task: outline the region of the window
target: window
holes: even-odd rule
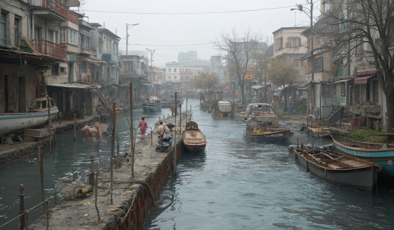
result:
[[[113,45],[113,54],[116,54],[117,56],[118,52],[118,43],[114,42]]]
[[[344,97],[346,96],[345,83],[346,82],[341,82],[340,84],[341,90],[340,88],[341,92],[341,96]]]
[[[131,71],[129,72],[133,71],[133,63],[131,60],[130,62],[126,62],[125,65],[125,70],[127,71]]]
[[[70,28],[69,31],[69,43],[74,45],[78,45],[78,31],[75,30]]]
[[[52,30],[48,30],[48,41],[55,43],[56,39],[55,41],[55,32]]]
[[[338,69],[338,76],[345,76],[346,71],[345,66],[339,66]]]
[[[171,68],[170,69],[169,67],[168,72],[171,72]]]
[[[174,68],[174,72],[176,72],[176,68]]]
[[[1,13],[0,18],[0,44],[2,45],[6,45],[6,15],[5,13]]]
[[[81,35],[81,45],[83,49],[89,49],[90,38],[84,35]]]
[[[15,46],[19,46],[19,39],[20,23],[20,18],[15,18],[14,23],[14,34],[15,42]]]
[[[373,82],[372,80],[373,96],[373,102],[377,104],[379,103],[379,89],[378,82],[379,81],[375,80]]]
[[[330,5],[328,0],[327,0],[323,2],[323,6],[324,12],[328,12],[330,8]]]
[[[171,79],[171,76],[168,76],[168,79]]]
[[[67,35],[66,30],[66,28],[61,28],[60,31],[61,37],[61,41],[59,42],[63,43],[67,43],[66,33]]]
[[[275,43],[276,51],[281,50],[283,48],[282,41],[283,43],[283,39],[281,36],[279,39],[278,37],[275,41]]]
[[[304,62],[304,60],[301,60],[300,63],[300,67],[303,68],[305,67]]]
[[[364,51],[364,43],[363,38],[359,38],[358,40],[358,44],[357,51],[359,53],[363,53]]]
[[[292,48],[299,47],[300,45],[300,38],[296,37],[289,37],[287,40],[286,47],[288,48]]]
[[[52,75],[59,75],[59,64],[52,65],[52,69],[51,67],[52,71]]]
[[[174,79],[177,79],[177,76],[174,76]]]
[[[315,58],[314,63],[314,71],[317,72],[323,72],[323,57],[317,57],[319,58]]]

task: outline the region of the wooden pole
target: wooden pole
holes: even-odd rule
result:
[[[130,148],[131,156],[131,166],[132,176],[134,179],[134,146],[133,129],[133,96],[133,92],[132,83],[129,84],[130,102],[130,130],[131,150]]]
[[[44,188],[43,171],[43,154],[41,148],[41,146],[39,146],[39,155],[40,171],[41,187],[42,203],[45,199],[44,194]]]
[[[76,139],[76,115],[74,112],[74,143]]]
[[[48,126],[49,136],[50,150],[52,150],[52,140],[51,125],[50,107],[50,100],[48,94],[47,96],[47,100],[48,116]]]
[[[20,214],[23,214],[25,212],[24,203],[24,195],[25,197],[24,189],[24,185],[22,184],[20,184],[19,202],[20,204]],[[20,218],[20,230],[23,230],[25,227],[25,216],[22,215]]]
[[[176,174],[176,165],[177,149],[177,140],[176,136],[177,130],[176,120],[177,114],[177,92],[175,92],[175,125],[174,130],[175,128],[174,141],[174,155],[173,159],[174,173],[173,175],[175,176]]]
[[[95,207],[97,212],[98,220],[99,223],[100,219],[100,215],[97,203],[98,184],[98,180],[100,168],[99,167],[100,163],[99,162],[99,158],[98,160],[96,170],[95,186]]]
[[[110,187],[110,204],[113,204],[113,173],[114,155],[115,142],[115,138],[116,114],[115,110],[116,108],[116,103],[113,103],[112,118],[113,127],[112,128],[112,133],[111,150],[111,163],[110,167],[111,171],[110,176],[111,174]]]

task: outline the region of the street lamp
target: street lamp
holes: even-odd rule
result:
[[[299,4],[295,5],[298,7],[289,9],[292,11],[297,10],[304,13],[306,15],[310,18],[310,32],[311,36],[310,41],[310,48],[311,76],[311,81],[310,83],[312,87],[311,105],[313,104],[314,100],[314,86],[312,85],[314,81],[314,57],[313,30],[313,11],[314,5],[313,0],[307,0],[307,4],[308,2],[310,5],[310,9],[304,8],[303,5]]]
[[[126,55],[128,55],[128,39],[129,35],[128,33],[128,29],[134,26],[140,25],[138,24],[140,23],[130,24],[126,23]]]

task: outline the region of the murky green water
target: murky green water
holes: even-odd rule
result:
[[[354,189],[332,184],[318,178],[297,166],[287,150],[287,145],[296,143],[297,138],[304,143],[311,142],[304,133],[298,132],[289,140],[284,143],[276,144],[261,144],[247,141],[242,138],[243,124],[237,121],[220,121],[212,120],[211,115],[194,109],[194,118],[207,138],[208,143],[205,153],[195,154],[184,154],[178,166],[178,177],[170,179],[155,207],[151,211],[144,229],[278,229],[394,229],[394,188],[389,186],[380,186],[377,193]],[[326,144],[329,140],[315,140],[315,143]]]
[[[295,143],[297,138],[306,144],[311,142],[304,133],[298,132],[288,141],[278,144],[260,144],[244,140],[242,136],[244,124],[237,120],[223,121],[212,120],[211,115],[200,110],[196,99],[193,103],[193,120],[197,121],[201,129],[207,137],[208,143],[205,153],[183,155],[178,166],[178,176],[170,179],[155,206],[151,210],[144,229],[322,229],[394,229],[394,186],[379,185],[378,193],[359,190],[332,184],[318,178],[298,167],[287,151],[287,145]],[[72,132],[57,135],[58,143],[53,151],[46,150],[44,161],[46,197],[53,195],[53,183],[71,175],[72,168],[80,174],[86,173],[90,166],[89,155],[93,154],[95,158],[99,157],[104,164],[108,164],[108,157],[110,153],[110,136],[105,136],[100,142],[94,139],[84,139],[78,131],[77,142],[73,142]],[[30,208],[39,202],[41,198],[38,161],[32,157],[0,167],[0,226],[19,213],[19,184],[24,183],[26,190],[25,208]],[[121,117],[116,128],[120,143],[121,153],[129,147],[130,140],[127,117]],[[146,115],[149,127],[161,116],[169,114],[169,109],[163,109],[162,115]],[[134,111],[135,126],[142,114],[142,109]],[[18,220],[1,229],[18,229]],[[315,144],[327,144],[328,140],[315,140]],[[30,213],[31,220],[38,217],[38,212]]]

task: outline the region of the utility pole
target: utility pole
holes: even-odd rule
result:
[[[313,14],[314,4],[313,0],[307,0],[307,3],[310,4],[310,9],[306,9],[302,7],[304,6],[300,4],[297,4],[297,8],[292,8],[290,9],[291,11],[296,10],[298,10],[302,12],[310,18],[310,50],[311,76],[311,80],[309,84],[312,91],[311,100],[311,107],[309,112],[313,111],[312,110],[312,105],[314,104],[315,98],[315,91],[314,86],[315,88],[314,81],[314,51],[313,23]]]
[[[140,25],[138,24],[140,23],[130,24],[126,23],[126,55],[128,55],[128,37],[129,39],[128,29],[134,26]]]
[[[151,63],[150,68],[151,66],[149,73],[149,74],[152,82],[153,79],[152,78],[152,69],[153,71],[152,67],[153,65],[152,66],[153,58],[153,54],[155,53],[155,49],[151,50],[153,49],[150,49],[146,48],[146,49],[150,54],[150,61]]]

